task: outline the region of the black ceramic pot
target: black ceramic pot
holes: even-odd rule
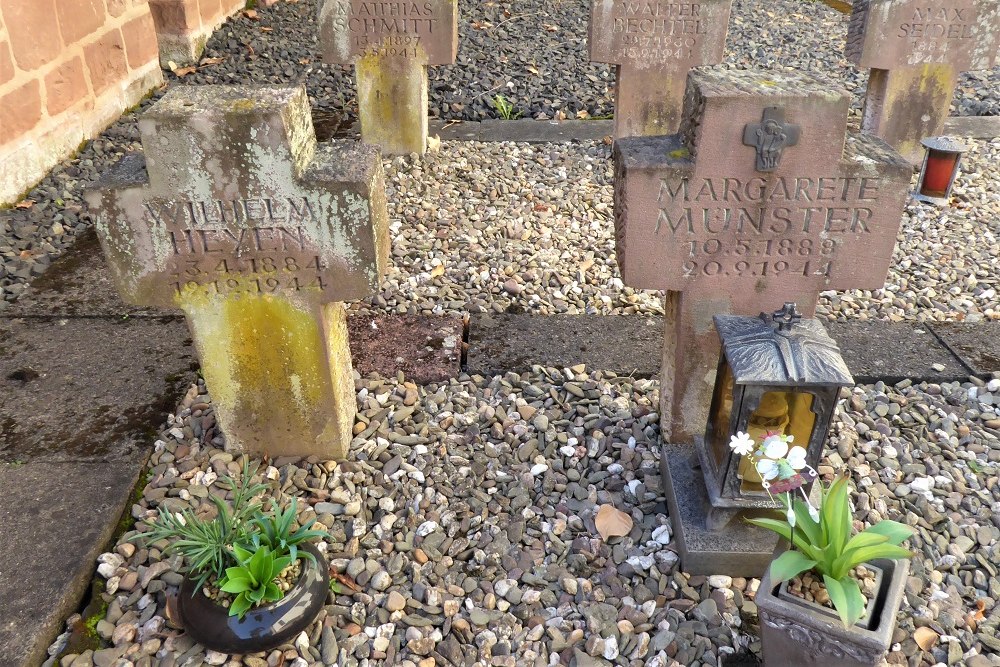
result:
[[[178,608],[181,622],[187,633],[204,647],[227,654],[242,654],[268,650],[292,639],[315,619],[327,599],[329,587],[329,570],[325,557],[311,544],[306,544],[299,549],[311,553],[317,561],[301,560],[302,572],[296,585],[279,601],[248,611],[241,620],[238,616],[229,616],[229,610],[206,597],[197,588],[194,580],[187,578],[183,581],[178,599]]]

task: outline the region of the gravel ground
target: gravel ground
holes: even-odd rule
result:
[[[591,64],[586,50],[590,0],[538,0],[462,2],[460,6],[459,51],[456,65],[430,68],[430,115],[448,119],[479,120],[499,117],[492,104],[496,94],[503,94],[523,116],[534,118],[610,117],[613,112],[614,71],[606,64]],[[319,0],[302,0],[258,10],[253,18],[242,15],[233,18],[209,40],[205,57],[224,60],[180,79],[185,83],[306,83],[316,108],[342,112],[353,120],[357,111],[351,67],[321,65],[316,42],[315,19]],[[830,75],[855,94],[855,110],[859,110],[867,78],[842,57],[849,18],[817,0],[734,0],[724,66],[737,68],[804,69]],[[1000,115],[1000,66],[991,71],[962,75],[956,96],[954,112],[960,115]]]
[[[359,418],[350,463],[289,459],[266,462],[262,475],[282,503],[297,495],[303,521],[314,517],[330,531],[320,546],[336,571],[358,586],[329,596],[324,614],[293,642],[272,652],[240,657],[203,651],[176,627],[166,605],[180,582],[173,560],[163,560],[156,546],[136,549],[126,532],[113,551],[101,557],[97,576],[107,580],[107,612],[95,627],[107,647],[63,656],[60,665],[338,665],[556,665],[575,657],[577,665],[715,665],[738,645],[756,650],[754,593],[760,581],[718,576],[690,576],[678,570],[661,493],[655,381],[615,377],[583,369],[536,369],[529,373],[491,378],[462,376],[445,384],[418,387],[401,379],[357,378]],[[863,386],[843,391],[822,476],[848,470],[853,475],[855,520],[868,523],[891,517],[914,526],[912,571],[888,663],[998,665],[1000,494],[996,472],[1000,447],[1000,380],[967,383]],[[209,494],[226,494],[214,481],[223,474],[238,474],[242,462],[225,452],[204,386],[195,385],[160,433],[144,493],[131,510],[139,525],[160,511],[209,511]],[[596,510],[605,503],[629,514],[635,523],[627,536],[601,541],[593,524]],[[937,640],[923,652],[912,637],[918,627],[930,628]]]

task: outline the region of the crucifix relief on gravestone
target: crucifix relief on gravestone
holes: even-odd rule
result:
[[[120,293],[131,304],[181,308],[186,316],[228,448],[257,454],[344,457],[351,438],[356,405],[343,301],[364,297],[377,288],[388,259],[387,219],[383,172],[377,150],[368,146],[316,143],[305,88],[185,86],[173,89],[139,118],[143,155],[125,156],[87,196],[104,253]]]
[[[319,15],[319,39],[324,62],[335,64],[355,64],[359,112],[363,142],[379,147],[383,153],[392,155],[425,152],[427,144],[428,86],[427,65],[454,64],[457,52],[457,0],[322,0]]]
[[[941,134],[948,115],[960,72],[993,67],[1000,45],[1000,0],[854,0],[846,49],[847,58],[860,67],[871,69],[862,119],[862,130],[882,138],[913,163],[919,163],[923,155],[920,139]]]
[[[703,70],[690,73],[680,133],[671,136],[621,138],[614,147],[616,249],[624,283],[635,288],[667,290],[665,305],[665,339],[661,377],[661,431],[666,450],[693,452],[694,441],[705,434],[721,350],[713,316],[723,314],[750,316],[772,312],[787,302],[796,302],[803,316],[812,316],[820,291],[837,289],[882,287],[888,270],[912,173],[910,165],[880,139],[867,135],[846,134],[849,96],[826,80],[804,73]],[[688,543],[688,553],[699,551]]]
[[[589,34],[589,48],[591,61],[616,64],[616,83],[614,125],[614,137],[663,135],[675,132],[680,122],[687,74],[690,68],[719,63],[723,57],[732,0],[665,1],[661,0],[592,0]]]

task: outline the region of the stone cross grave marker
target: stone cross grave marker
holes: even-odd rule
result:
[[[362,298],[377,287],[388,257],[387,217],[382,167],[377,151],[370,146],[316,145],[305,88],[184,86],[172,90],[140,117],[139,125],[144,155],[125,156],[87,196],[105,256],[122,297],[132,304],[181,308],[186,315],[219,422],[231,449],[258,454],[345,457],[351,437],[356,405],[343,300]]]
[[[384,154],[424,153],[427,145],[428,84],[427,65],[454,64],[457,52],[457,0],[323,0],[319,14],[319,41],[325,63],[355,65],[362,141],[379,147]]]
[[[703,70],[690,73],[681,133],[659,137],[633,137],[617,141],[614,148],[616,249],[624,283],[636,288],[667,290],[660,407],[664,442],[690,445],[705,432],[721,345],[711,318],[718,314],[753,316],[778,309],[784,302],[795,301],[804,315],[812,316],[821,290],[882,287],[887,274],[912,173],[910,165],[881,140],[869,135],[845,135],[849,96],[825,80],[803,73]]]
[[[616,64],[616,92],[614,122],[614,137],[663,135],[675,132],[680,124],[687,74],[690,68],[719,63],[723,57],[732,0],[592,0],[588,42],[591,61]]]
[[[913,163],[921,162],[924,151],[920,144],[920,139],[941,134],[948,115],[960,72],[993,67],[1000,46],[1000,0],[854,0],[846,49],[847,58],[860,67],[871,68],[862,119],[862,130],[882,138]]]

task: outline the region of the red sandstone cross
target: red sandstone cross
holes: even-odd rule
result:
[[[665,442],[688,445],[705,432],[720,351],[712,316],[720,314],[755,316],[794,301],[810,317],[823,290],[882,287],[889,267],[912,171],[909,164],[877,137],[846,134],[849,95],[828,81],[808,74],[703,69],[690,73],[680,134],[658,137],[629,137],[616,141],[614,151],[616,252],[624,283],[634,288],[666,290],[664,354],[661,375],[661,429]]]

